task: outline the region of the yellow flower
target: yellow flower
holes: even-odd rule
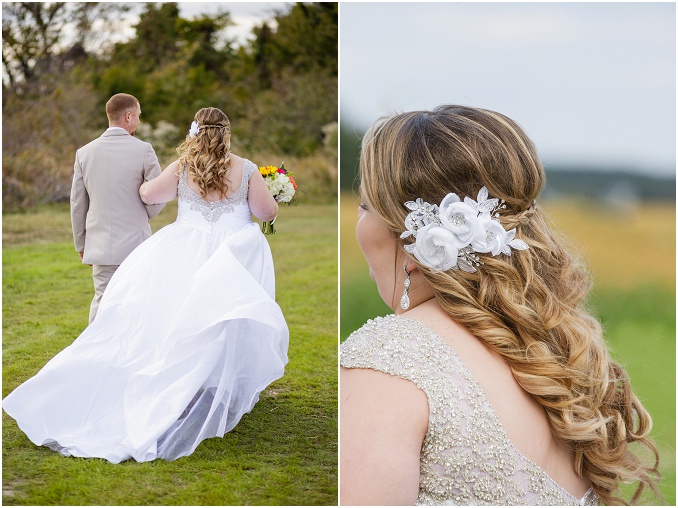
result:
[[[259,171],[262,176],[267,176],[276,172],[278,168],[274,166],[267,166],[263,167],[258,167]]]

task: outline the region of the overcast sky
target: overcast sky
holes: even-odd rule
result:
[[[384,114],[417,109],[429,109],[445,102],[495,109],[519,122],[533,140],[545,163],[592,163],[666,175],[675,174],[676,134],[676,10],[672,3],[340,3],[340,94],[342,123],[352,123],[362,130]]]

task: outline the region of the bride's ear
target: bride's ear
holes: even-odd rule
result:
[[[411,273],[416,270],[418,270],[418,266],[414,263],[409,255],[406,255],[405,260],[404,267],[406,271]]]

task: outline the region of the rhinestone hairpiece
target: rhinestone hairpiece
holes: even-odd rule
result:
[[[482,263],[478,254],[490,254],[495,257],[501,253],[511,255],[512,249],[524,250],[529,247],[524,241],[515,238],[516,228],[506,231],[498,220],[500,210],[507,208],[504,202],[496,198],[489,198],[487,189],[483,185],[477,196],[477,201],[465,196],[463,201],[454,193],[449,194],[437,205],[426,202],[420,198],[404,203],[410,211],[405,220],[405,230],[400,236],[401,240],[413,236],[416,242],[403,247],[407,252],[413,255],[423,264],[437,271],[455,270],[460,269],[473,274]]]

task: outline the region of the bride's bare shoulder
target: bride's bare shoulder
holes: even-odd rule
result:
[[[231,167],[241,167],[244,163],[244,159],[241,157],[235,154],[232,153],[230,154],[231,158]]]
[[[367,368],[342,368],[340,370],[341,401],[340,426],[341,493],[342,505],[413,505],[417,498],[419,479],[419,456],[428,425],[428,404],[426,395],[412,382],[386,373]]]
[[[428,422],[428,400],[426,394],[411,381],[383,372],[368,368],[351,368],[341,367],[340,374],[342,409],[347,411],[346,415],[361,414],[361,419],[378,421],[382,424],[389,422],[406,422],[414,429],[425,432]],[[383,418],[386,413],[397,413],[398,418]]]

